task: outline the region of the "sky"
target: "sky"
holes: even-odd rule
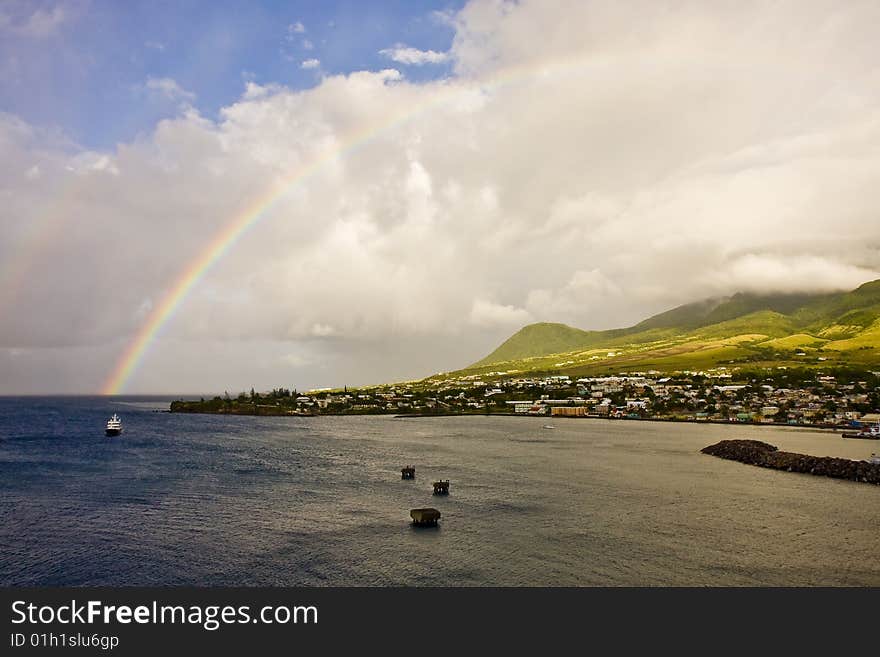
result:
[[[187,393],[358,385],[415,378],[468,365],[528,322],[559,321],[590,330],[625,326],[682,303],[741,292],[840,291],[880,277],[880,143],[880,4],[874,1],[672,2],[549,0],[442,2],[134,2],[0,0],[0,394]]]

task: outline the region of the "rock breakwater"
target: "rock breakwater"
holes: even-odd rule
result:
[[[868,462],[834,457],[819,457],[790,452],[780,451],[775,445],[753,440],[724,440],[701,449],[702,453],[761,467],[849,480],[880,485],[880,464],[873,464]]]

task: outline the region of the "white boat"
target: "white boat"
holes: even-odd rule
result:
[[[877,453],[872,453],[870,458],[868,459],[868,463],[875,465],[880,465],[880,455],[876,454]]]
[[[543,429],[555,429],[555,426],[551,425],[545,425],[544,424]]]
[[[107,423],[105,432],[107,436],[117,436],[121,434],[123,430],[122,422],[116,413],[109,419]]]

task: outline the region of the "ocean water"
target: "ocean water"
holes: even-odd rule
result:
[[[266,418],[168,414],[168,400],[84,398],[0,398],[0,585],[316,585],[392,586],[484,585],[880,585],[880,487],[757,468],[700,454],[699,448],[725,438],[754,438],[805,453],[865,458],[880,444],[842,439],[839,435],[793,429],[594,420],[554,420],[555,430],[544,429],[547,419],[499,417],[408,418],[371,417]],[[438,528],[414,528],[409,521],[410,508],[434,505],[443,515]],[[119,438],[103,437],[105,420],[115,411],[123,417],[126,432]],[[432,480],[450,478],[451,494],[445,499],[431,496]],[[411,463],[418,467],[415,481],[401,481],[399,467]]]

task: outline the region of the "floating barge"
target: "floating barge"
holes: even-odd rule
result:
[[[880,423],[876,423],[878,424],[866,427],[855,433],[851,432],[845,432],[841,434],[843,438],[876,440],[880,440]]]
[[[404,466],[401,470],[401,478],[404,480],[415,479],[415,466],[409,465],[411,466]]]
[[[439,510],[432,508],[419,508],[410,510],[413,525],[418,526],[436,526],[441,516],[441,512]]]
[[[845,432],[841,434],[843,438],[848,439],[857,439],[876,440],[880,440],[880,433],[862,432],[855,433],[853,432]]]
[[[433,483],[433,495],[449,495],[449,480],[441,480]]]

